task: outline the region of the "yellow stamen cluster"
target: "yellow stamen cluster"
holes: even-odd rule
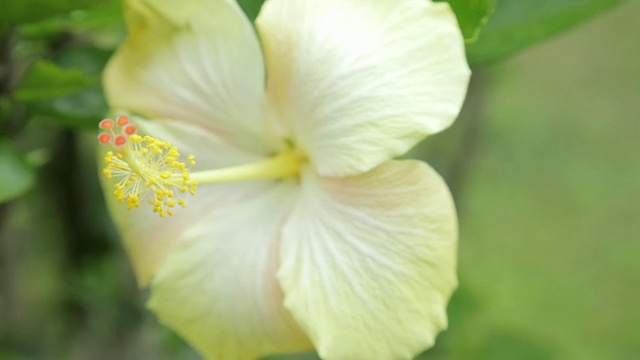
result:
[[[167,142],[156,139],[150,136],[142,136],[135,134],[129,137],[123,146],[115,147],[115,151],[108,151],[104,159],[107,164],[103,171],[103,175],[107,178],[116,180],[113,193],[119,202],[126,202],[129,210],[140,206],[140,202],[149,196],[153,196],[146,201],[153,207],[153,211],[162,217],[174,215],[172,210],[175,206],[186,207],[186,203],[182,197],[185,193],[196,194],[197,182],[190,180],[190,168],[195,165],[194,155],[187,156],[187,164],[179,161],[180,155],[176,147]]]
[[[113,194],[119,202],[127,204],[128,209],[138,208],[141,202],[148,202],[152,207],[154,212],[162,217],[174,215],[172,208],[188,206],[183,198],[187,193],[194,195],[198,184],[214,184],[228,182],[273,179],[288,179],[298,177],[301,169],[307,160],[305,156],[301,155],[292,148],[286,149],[280,153],[255,163],[244,164],[225,168],[215,168],[190,174],[190,169],[195,166],[194,155],[187,156],[185,163],[180,161],[180,154],[175,146],[168,142],[159,140],[150,136],[137,136],[137,128],[127,115],[120,115],[115,119],[103,119],[98,126],[101,130],[97,137],[98,143],[113,148],[103,157],[106,164],[102,174],[107,178],[115,180]]]

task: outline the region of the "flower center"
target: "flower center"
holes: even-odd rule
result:
[[[140,202],[146,200],[161,217],[172,216],[174,206],[186,207],[185,194],[195,195],[198,184],[205,184],[264,179],[276,179],[297,177],[304,159],[292,150],[285,151],[280,154],[257,163],[227,168],[209,170],[190,173],[191,168],[196,165],[194,155],[189,155],[184,162],[180,161],[181,156],[176,147],[169,142],[159,140],[150,136],[141,136],[136,134],[137,130],[128,117],[121,114],[116,120],[106,119],[100,122],[99,127],[106,131],[98,134],[98,143],[111,146],[112,150],[107,152],[104,159],[106,165],[102,172],[104,176],[115,181],[113,194],[119,202],[127,202],[127,208],[132,209],[140,206]]]

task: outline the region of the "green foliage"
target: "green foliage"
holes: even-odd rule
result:
[[[469,46],[467,51],[470,64],[475,64],[491,62],[501,59],[519,50],[534,44],[571,27],[613,6],[622,2],[622,0],[539,0],[533,1],[511,0],[498,0],[495,12],[476,43]]]
[[[71,95],[48,100],[38,101],[33,107],[36,112],[34,119],[42,120],[47,122],[54,123],[66,128],[95,129],[97,122],[104,117],[108,110],[102,91],[98,88],[92,88],[92,89]]]
[[[29,189],[33,185],[35,178],[32,167],[28,163],[24,154],[11,145],[7,140],[0,140],[0,204],[19,196]]]
[[[41,20],[57,14],[85,8],[90,8],[114,2],[114,0],[2,0],[2,11],[0,11],[0,23],[16,24]]]
[[[477,40],[481,29],[487,22],[496,5],[496,0],[437,0],[448,2],[455,13],[466,43],[471,44]]]
[[[546,348],[542,345],[538,345],[525,335],[519,335],[513,331],[502,331],[491,335],[487,340],[486,338],[481,348],[476,355],[476,359],[489,360],[511,360],[515,359],[522,360],[530,360],[553,359],[554,355],[552,351]]]
[[[237,0],[239,4],[247,16],[251,21],[254,21],[258,15],[261,8],[265,0]]]
[[[95,30],[100,30],[106,27],[108,28],[114,25],[124,26],[123,23],[121,4],[117,2],[111,5],[91,10],[78,10],[51,17],[38,22],[25,24],[20,26],[20,36],[31,39],[38,38],[44,38],[64,32],[73,32]]]
[[[76,72],[81,72],[85,78],[93,80],[90,86],[84,87],[78,91],[71,92],[66,95],[53,98],[41,99],[32,103],[34,114],[37,119],[55,123],[64,127],[77,128],[95,129],[97,120],[105,116],[108,110],[99,80],[100,75],[112,51],[101,50],[90,46],[82,46],[68,49],[56,57],[56,62],[63,67],[73,68]]]
[[[14,94],[15,99],[19,101],[30,101],[45,98],[57,97],[75,93],[98,83],[99,79],[95,77],[90,77],[86,75],[79,69],[64,69],[53,63],[45,60],[40,60],[31,67],[29,72],[24,79],[19,85]]]
[[[6,120],[10,117],[12,109],[12,104],[10,100],[6,98],[2,97],[0,97],[0,125],[1,127]]]

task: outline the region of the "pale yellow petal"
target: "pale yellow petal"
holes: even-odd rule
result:
[[[465,57],[463,39],[454,15],[447,4],[428,1],[368,0],[267,0],[256,22],[263,42],[268,78],[268,95],[284,124],[291,128],[291,137],[308,155],[320,174],[326,176],[346,176],[364,172],[393,157],[404,153],[420,140],[449,126],[458,114],[465,96],[470,73]]]
[[[361,359],[374,360],[409,359],[432,345],[437,334],[446,327],[446,305],[457,283],[456,277],[457,225],[455,209],[447,187],[439,176],[426,164],[416,161],[389,161],[365,174],[345,179],[328,179],[319,177],[308,168],[303,177],[303,190],[295,208],[284,227],[281,248],[281,266],[278,274],[285,296],[285,305],[309,336],[323,359]]]
[[[274,125],[264,113],[264,85],[265,74],[262,55],[259,42],[250,23],[235,1],[215,0],[167,1],[163,0],[126,0],[124,4],[130,35],[107,65],[104,75],[104,81],[107,99],[111,107],[138,113],[148,118],[168,118],[198,125],[249,149],[269,154],[278,148]]]
[[[199,215],[199,223],[182,234],[180,243],[174,247],[152,282],[149,308],[155,312],[163,323],[172,328],[207,359],[253,360],[268,354],[309,350],[313,347],[283,306],[282,294],[276,275],[279,259],[279,237],[281,225],[289,213],[298,185],[293,181],[261,182],[251,184],[253,192],[244,192],[242,197],[233,202],[213,203]]]

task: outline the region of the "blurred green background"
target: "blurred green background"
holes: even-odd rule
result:
[[[437,345],[419,359],[640,359],[640,105],[640,1],[629,1],[571,30],[499,62],[474,67],[474,76],[463,114],[452,128],[421,143],[410,155],[428,160],[448,181],[457,200],[461,226],[459,267],[460,287],[449,304],[450,329],[439,337]],[[30,26],[11,27],[10,16],[20,16],[20,9],[0,17],[2,85],[1,107],[0,178],[17,177],[15,183],[34,186],[21,196],[0,204],[0,359],[198,359],[198,355],[156,321],[144,308],[145,292],[136,288],[130,267],[105,210],[97,182],[94,148],[95,125],[106,110],[99,84],[100,70],[124,35],[119,8],[99,1],[95,12],[67,11],[64,16],[49,18],[28,12]],[[66,86],[48,86],[52,78],[64,78]],[[286,359],[316,359],[312,353]],[[499,25],[500,10],[500,2],[495,16]]]

